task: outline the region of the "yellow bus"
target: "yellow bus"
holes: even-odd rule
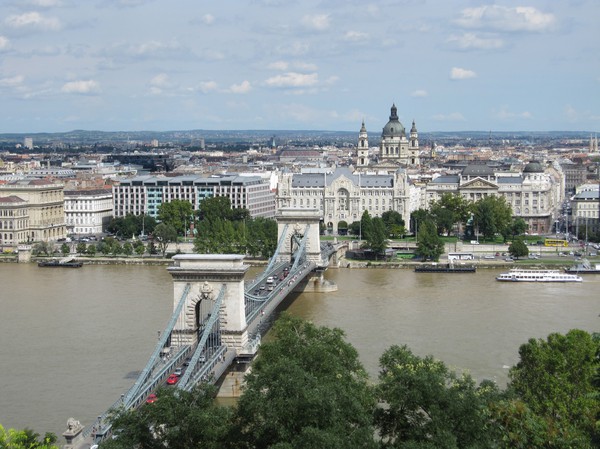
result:
[[[548,247],[566,247],[568,246],[568,242],[567,240],[559,239],[554,239],[546,238],[544,241],[544,245]]]

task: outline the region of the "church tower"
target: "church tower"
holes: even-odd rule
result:
[[[419,165],[419,150],[418,133],[416,128],[414,119],[413,119],[411,128],[410,133],[409,152],[409,156],[410,160],[409,165]]]
[[[369,148],[367,131],[363,119],[361,128],[359,132],[358,144],[357,155],[357,167],[367,167],[369,164]]]

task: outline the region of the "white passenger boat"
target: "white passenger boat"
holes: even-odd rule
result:
[[[546,270],[524,269],[511,269],[508,273],[503,273],[496,277],[496,280],[500,281],[515,282],[582,282],[582,277],[574,274],[564,273],[558,270]]]

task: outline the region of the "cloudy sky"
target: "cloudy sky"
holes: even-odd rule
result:
[[[387,121],[393,102],[405,127],[414,119],[420,131],[535,131],[558,130],[600,132],[600,0],[475,0],[212,0],[0,0],[0,133],[69,131],[74,129],[103,130],[267,129],[359,131],[363,118],[369,132],[379,133]]]

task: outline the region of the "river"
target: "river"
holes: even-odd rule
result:
[[[173,305],[172,280],[165,267],[135,266],[85,266],[79,269],[39,268],[33,264],[0,264],[0,423],[7,428],[31,428],[40,434],[50,430],[60,437],[70,416],[87,425],[130,387],[152,352],[159,333],[169,320]],[[587,276],[582,284],[516,284],[495,282],[496,269],[482,269],[472,274],[442,274],[416,273],[407,269],[329,269],[325,276],[339,285],[339,291],[326,294],[299,294],[287,308],[291,313],[322,325],[341,328],[359,353],[361,360],[373,379],[377,377],[379,356],[392,344],[407,345],[417,355],[433,355],[458,371],[467,370],[479,381],[487,377],[505,385],[509,367],[518,361],[518,347],[530,338],[544,338],[551,332],[565,332],[573,328],[598,331],[600,307],[600,276]],[[254,276],[258,269],[251,268],[248,276]]]

